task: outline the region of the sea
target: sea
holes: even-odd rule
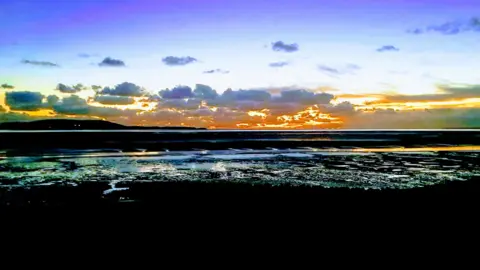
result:
[[[240,130],[46,130],[24,131],[0,130],[0,188],[22,188],[57,185],[74,186],[88,182],[100,182],[109,184],[102,193],[106,195],[128,189],[128,183],[191,182],[222,182],[277,186],[281,185],[357,189],[411,189],[453,181],[465,181],[480,175],[480,130],[450,130]]]

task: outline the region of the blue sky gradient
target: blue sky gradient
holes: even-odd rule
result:
[[[480,53],[480,26],[471,21],[480,13],[480,6],[477,0],[403,1],[358,0],[344,1],[304,0],[265,0],[261,1],[233,0],[159,0],[79,0],[75,1],[51,0],[0,0],[0,82],[15,85],[15,90],[40,92],[45,95],[58,94],[55,88],[59,83],[107,86],[113,87],[123,82],[132,82],[145,88],[147,92],[154,94],[163,89],[183,85],[193,87],[198,83],[208,85],[221,93],[227,89],[276,89],[288,87],[307,89],[313,92],[326,87],[336,89],[335,95],[405,95],[434,94],[439,92],[438,85],[457,84],[469,86],[480,84]],[[272,50],[272,43],[278,41],[298,45],[298,50],[289,52]],[[162,60],[168,57],[190,57],[196,60],[183,65],[169,65]],[[126,65],[121,67],[107,67],[98,65],[107,57],[121,61]],[[93,91],[78,94],[87,99]],[[271,63],[286,63],[279,66]],[[219,70],[226,72],[204,72]]]

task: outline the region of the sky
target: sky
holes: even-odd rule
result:
[[[337,0],[161,0],[0,0],[0,122],[58,118],[103,119],[128,125],[194,126],[211,128],[274,129],[360,128],[480,128],[480,6],[477,0],[389,0]]]

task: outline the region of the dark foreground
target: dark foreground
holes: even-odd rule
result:
[[[107,215],[119,210],[133,213],[147,209],[159,215],[215,213],[222,215],[238,214],[238,210],[244,213],[262,213],[267,215],[278,213],[288,214],[308,212],[312,215],[322,215],[335,212],[354,213],[375,213],[379,215],[399,214],[399,211],[410,211],[414,213],[432,214],[461,212],[476,206],[480,197],[480,176],[467,181],[454,181],[420,188],[404,189],[366,190],[361,189],[290,186],[253,185],[245,183],[213,182],[172,182],[150,183],[131,183],[127,185],[130,189],[107,195],[103,194],[109,183],[93,182],[81,183],[77,186],[41,186],[14,189],[2,188],[0,195],[2,203],[2,211],[14,210],[27,211],[47,210],[60,211],[83,211],[102,212]]]

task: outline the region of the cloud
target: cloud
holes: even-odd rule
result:
[[[89,112],[89,105],[88,105],[86,100],[79,97],[79,96],[75,95],[71,95],[71,96],[63,98],[61,102],[58,102],[52,106],[55,112],[63,114],[82,115],[87,115]]]
[[[10,85],[5,83],[1,85],[0,84],[0,88],[7,89],[12,89],[16,88],[12,85]]]
[[[218,93],[213,89],[210,86],[201,84],[196,84],[195,90],[193,92],[194,96],[197,98],[209,100],[214,99],[218,97]]]
[[[271,99],[271,95],[269,92],[262,90],[241,90],[233,91],[232,89],[228,89],[221,95],[221,99],[225,101],[258,101],[263,102],[272,100]]]
[[[125,82],[118,85],[117,85],[113,88],[108,87],[102,88],[104,89],[98,93],[101,95],[124,96],[130,96],[137,97],[144,96],[146,93],[145,89],[132,83],[128,82]]]
[[[51,107],[59,102],[59,100],[60,100],[58,96],[54,95],[50,95],[47,97],[47,101],[48,107]]]
[[[102,67],[124,67],[126,66],[124,62],[124,61],[108,57],[98,64],[98,65]]]
[[[281,62],[273,62],[269,64],[269,66],[274,68],[283,67],[289,65],[289,62],[283,61],[279,61]]]
[[[215,69],[213,70],[209,70],[202,72],[205,74],[212,74],[217,73],[222,74],[226,74],[230,73],[230,71],[221,69]]]
[[[338,116],[342,116],[349,115],[355,113],[355,106],[351,103],[347,101],[345,101],[335,105],[328,104],[324,104],[323,108],[325,112]]]
[[[128,105],[133,104],[135,103],[135,99],[131,97],[125,96],[117,96],[101,95],[99,96],[95,96],[94,101],[105,105]]]
[[[474,17],[473,18],[461,20],[448,21],[441,24],[427,26],[425,27],[410,29],[406,31],[409,33],[419,35],[419,34],[434,33],[438,33],[444,35],[454,35],[466,32],[480,32],[480,18]]]
[[[454,100],[458,100],[470,98],[480,98],[480,85],[438,85],[439,93],[433,94],[409,95],[384,95],[381,99],[367,103],[369,105],[391,103],[420,102],[445,101]]]
[[[94,91],[98,91],[98,90],[102,89],[102,86],[98,85],[92,85],[91,87]]]
[[[476,128],[480,127],[480,108],[458,108],[454,109],[442,108],[437,109],[420,110],[408,111],[396,111],[392,109],[376,110],[372,113],[365,113],[359,112],[349,118],[344,124],[344,128],[382,129],[407,129],[418,128],[427,129],[450,128]]]
[[[158,108],[166,109],[170,109],[172,108],[182,110],[189,110],[196,109],[201,106],[203,100],[199,99],[192,98],[190,99],[165,99],[161,100],[158,104]]]
[[[0,123],[5,122],[7,122],[28,121],[46,119],[50,119],[56,116],[33,116],[26,114],[28,113],[10,112],[4,112],[0,111]]]
[[[38,66],[51,67],[59,67],[59,65],[51,62],[45,61],[26,60],[22,60],[21,63],[26,64]]]
[[[70,94],[79,92],[83,90],[86,90],[87,88],[81,84],[77,84],[72,86],[68,86],[64,84],[60,83],[59,83],[56,88],[55,90],[57,90],[63,93],[70,93]]]
[[[48,107],[43,102],[44,96],[40,93],[36,92],[24,91],[18,91],[14,92],[7,92],[5,95],[5,104],[9,106],[11,110],[15,110],[34,111]]]
[[[197,59],[189,56],[183,57],[168,56],[164,58],[163,57],[162,62],[165,64],[169,66],[183,66],[194,63],[198,61]]]
[[[192,89],[186,85],[160,91],[159,95],[149,94],[134,84],[124,83],[112,89],[108,88],[107,94],[99,93],[87,100],[75,95],[63,98],[53,95],[46,97],[40,93],[24,91],[6,93],[6,104],[15,112],[0,112],[0,121],[12,121],[12,119],[34,119],[18,110],[31,111],[50,108],[53,117],[104,118],[108,120],[125,124],[172,126],[185,125],[189,126],[227,128],[245,127],[254,128],[280,128],[284,127],[313,128],[311,126],[333,128],[413,128],[480,127],[480,103],[465,103],[464,98],[480,97],[480,85],[439,85],[437,94],[405,96],[399,95],[375,95],[379,100],[372,102],[372,105],[356,105],[346,101],[337,104],[334,94],[315,92],[311,90],[291,87],[244,89],[236,90],[228,89],[220,94],[208,85],[198,84]],[[449,101],[456,100],[456,107],[426,106],[417,107],[408,105],[418,101],[421,106],[423,101]],[[128,105],[135,104],[137,99],[132,93],[141,97],[140,104],[147,103],[146,110],[134,109],[121,109],[116,107],[99,105]],[[124,95],[115,95],[115,90]],[[477,107],[465,108],[471,104]],[[367,97],[359,94],[358,98]],[[339,100],[347,97],[342,95]],[[353,64],[349,69],[355,69]]]
[[[122,110],[117,108],[107,107],[101,107],[93,106],[89,105],[85,99],[83,99],[76,95],[71,95],[71,96],[64,98],[60,101],[56,103],[52,106],[54,111],[59,114],[74,115],[94,116],[99,117],[132,117],[136,114],[137,110]]]
[[[182,99],[191,98],[194,96],[191,88],[187,86],[177,86],[171,90],[169,89],[161,90],[159,93],[160,96],[165,99]]]
[[[332,75],[336,76],[341,74],[340,70],[339,70],[335,68],[323,65],[318,65],[317,67],[321,72],[331,76]]]
[[[89,58],[99,56],[96,54],[80,53],[79,52],[78,57],[83,58]]]
[[[398,51],[400,50],[396,47],[392,45],[385,45],[381,47],[376,50],[378,52],[383,52],[394,51]]]
[[[359,70],[362,68],[360,66],[353,64],[347,64],[347,65],[340,67],[341,68],[322,65],[318,65],[317,68],[318,70],[327,75],[333,77],[337,77],[340,75],[351,74],[355,74],[355,71]]]
[[[273,100],[277,102],[297,103],[306,105],[323,104],[329,104],[332,99],[333,101],[334,95],[326,93],[314,93],[303,89],[301,90],[288,90],[280,92],[280,96]]]
[[[299,50],[299,48],[298,44],[294,43],[290,44],[287,44],[282,41],[277,41],[272,43],[272,50],[278,52],[285,52],[290,53],[295,52]]]

